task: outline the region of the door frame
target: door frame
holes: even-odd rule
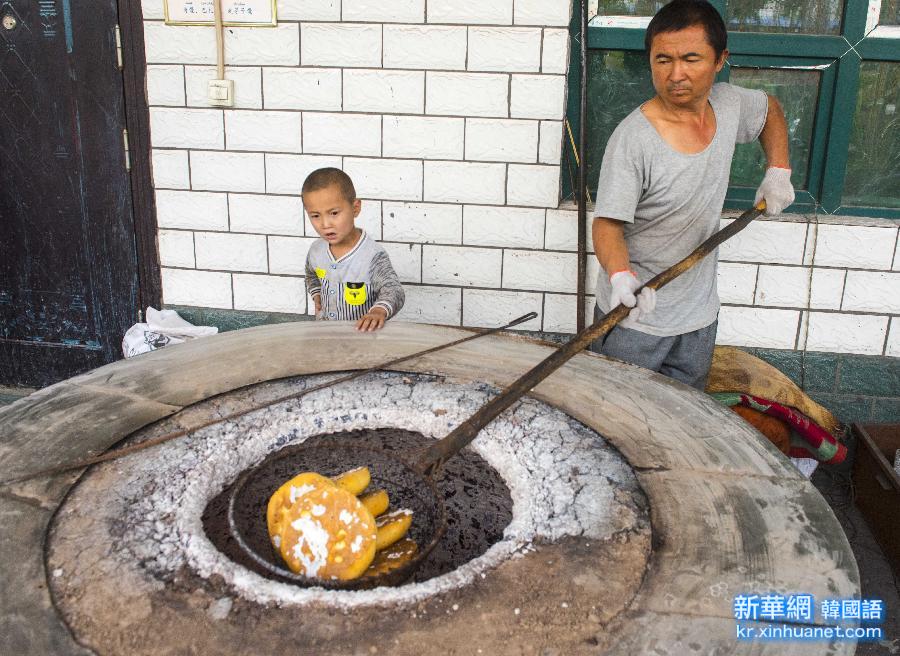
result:
[[[146,95],[146,61],[141,0],[116,0],[118,11],[121,42],[123,86],[125,101],[125,117],[128,136],[128,155],[130,162],[130,176],[138,276],[138,293],[141,319],[146,306],[160,307],[162,300],[161,276],[157,240],[158,227],[156,218],[155,197],[152,178],[149,110]]]

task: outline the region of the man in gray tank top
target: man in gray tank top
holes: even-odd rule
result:
[[[778,101],[762,92],[713,81],[727,58],[725,26],[717,11],[705,0],[673,0],[659,11],[648,26],[645,39],[656,96],[629,114],[612,133],[603,157],[594,212],[593,241],[601,267],[597,283],[597,316],[622,303],[633,309],[626,320],[592,345],[591,350],[657,371],[703,390],[711,362],[719,303],[716,286],[717,258],[712,254],[657,293],[647,288],[635,297],[636,288],[684,257],[718,229],[735,145],[759,139],[769,164],[755,200],[766,199],[766,214],[778,214],[794,200],[788,155],[788,136],[784,115]]]

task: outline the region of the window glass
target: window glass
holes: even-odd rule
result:
[[[592,196],[596,188],[603,154],[608,140],[618,123],[637,107],[654,96],[648,60],[643,51],[615,51],[590,49],[588,55],[587,123],[586,146],[588,154],[587,163],[587,182]]]
[[[886,25],[900,25],[900,0],[882,0],[879,24]]]
[[[860,84],[854,121],[851,134],[842,204],[849,206],[868,206],[900,208],[900,114],[897,109],[900,104],[900,63],[863,61],[860,68]]]
[[[666,4],[666,0],[599,0],[599,14],[606,16],[653,16],[660,8]]]
[[[729,30],[748,32],[835,34],[840,34],[843,3],[839,0],[727,0],[726,5],[726,25]]]
[[[730,70],[730,83],[743,87],[762,90],[778,99],[784,110],[788,127],[792,181],[796,189],[806,189],[810,149],[821,75],[818,71],[782,69],[762,69],[732,66]],[[736,147],[731,170],[730,185],[756,187],[761,180],[766,164],[765,156],[758,140],[748,144],[741,144]]]

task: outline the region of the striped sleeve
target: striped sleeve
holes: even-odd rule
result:
[[[388,312],[387,317],[390,318],[400,311],[405,301],[405,293],[397,275],[386,252],[381,250],[372,258],[371,269],[371,282],[376,300],[373,306],[381,306]]]
[[[305,282],[307,293],[311,296],[321,293],[321,284],[313,266],[311,260],[312,248],[307,255],[305,267]]]

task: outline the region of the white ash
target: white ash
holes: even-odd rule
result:
[[[441,438],[481,407],[498,390],[486,385],[464,385],[433,377],[383,373],[329,388],[216,425],[108,465],[117,469],[117,489],[110,490],[104,502],[119,504],[122,523],[131,528],[116,540],[123,561],[140,563],[150,574],[166,579],[186,565],[202,577],[220,576],[238,595],[255,602],[288,606],[314,603],[345,609],[363,606],[414,602],[467,584],[501,562],[532,548],[531,541],[577,536],[603,540],[635,525],[639,511],[632,500],[640,491],[628,464],[600,436],[555,408],[526,397],[483,430],[471,445],[505,480],[512,497],[512,519],[501,540],[480,556],[450,572],[421,583],[359,591],[329,591],[319,588],[303,588],[266,579],[231,561],[207,539],[200,520],[206,504],[244,471],[283,446],[299,443],[311,436],[351,430],[393,427]],[[291,390],[299,390],[328,380],[326,375],[293,380]]]

